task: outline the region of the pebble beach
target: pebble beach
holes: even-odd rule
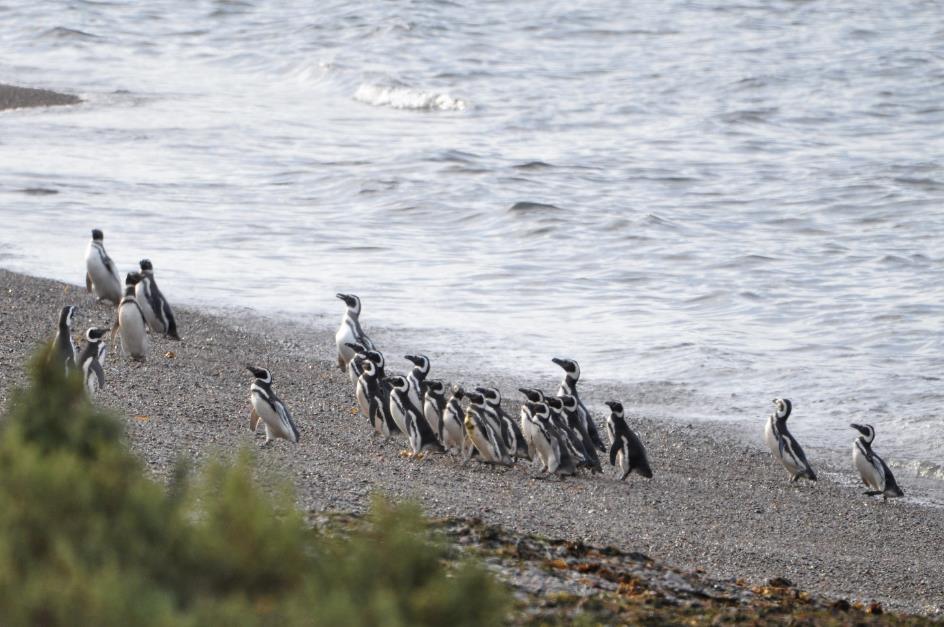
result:
[[[939,509],[906,499],[884,501],[863,497],[861,486],[833,479],[851,474],[848,460],[818,464],[819,482],[792,484],[763,445],[761,416],[755,442],[707,425],[650,420],[632,413],[632,398],[622,398],[630,410],[630,422],[648,448],[655,477],[649,481],[633,475],[623,483],[609,466],[602,477],[585,474],[563,481],[538,477],[538,467],[493,468],[447,455],[416,461],[399,457],[404,443],[372,436],[367,420],[356,413],[351,383],[335,366],[334,330],[263,318],[250,312],[209,313],[176,306],[183,341],[175,342],[152,336],[148,361],[136,365],[111,350],[105,363],[106,385],[95,401],[125,417],[130,444],[153,474],[166,478],[180,456],[199,464],[212,455],[232,455],[245,447],[255,450],[264,436],[248,432],[250,363],[272,370],[275,390],[291,409],[303,435],[298,446],[281,441],[254,453],[263,472],[275,472],[293,482],[300,507],[309,512],[364,512],[376,491],[395,499],[414,499],[433,517],[475,518],[519,532],[638,552],[675,567],[698,570],[713,578],[762,582],[780,576],[813,593],[883,604],[886,608],[935,616],[944,612],[944,517]],[[6,407],[13,388],[26,382],[25,364],[38,347],[53,336],[59,309],[69,303],[78,305],[77,334],[90,326],[112,326],[114,308],[98,303],[82,287],[0,270],[0,366],[6,374],[0,387],[0,406]],[[558,379],[535,381],[498,380],[473,366],[462,372],[437,372],[435,359],[431,376],[470,385],[490,382],[505,394],[507,409],[516,415],[517,387],[528,384],[554,391]],[[620,393],[620,389],[596,389],[588,380],[581,393],[592,408]],[[384,330],[371,327],[367,318],[363,324],[381,350],[394,341]],[[388,371],[405,369],[394,354],[388,354]]]

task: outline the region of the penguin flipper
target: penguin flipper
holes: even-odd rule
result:
[[[609,451],[609,458],[611,466],[615,466],[616,462],[616,457],[620,449],[619,443],[619,439],[615,438],[613,443]]]
[[[252,408],[249,419],[249,423],[250,431],[254,433],[256,431],[260,417],[254,408]]]

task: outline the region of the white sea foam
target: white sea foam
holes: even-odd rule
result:
[[[467,105],[465,101],[441,93],[429,92],[402,86],[379,85],[367,83],[361,83],[354,94],[354,100],[375,106],[386,106],[397,109],[420,110],[459,111],[466,109]]]

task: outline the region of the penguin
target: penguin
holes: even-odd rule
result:
[[[442,414],[442,422],[441,429],[442,437],[441,441],[445,449],[449,450],[456,449],[462,451],[465,440],[464,410],[460,404],[464,396],[464,389],[460,386],[454,384]]]
[[[339,293],[335,296],[346,303],[346,309],[339,328],[335,336],[338,353],[338,368],[343,371],[347,369],[348,364],[354,356],[354,351],[347,346],[348,343],[358,343],[369,349],[374,349],[374,345],[364,332],[359,322],[359,318],[361,311],[361,300],[355,295]]]
[[[288,409],[272,390],[272,376],[268,370],[247,365],[246,368],[252,373],[255,378],[250,388],[250,398],[252,409],[250,416],[250,429],[254,434],[261,419],[265,427],[266,441],[260,446],[267,447],[274,438],[282,438],[296,444],[300,441],[300,433]]]
[[[409,392],[410,386],[405,376],[392,376],[385,379],[390,388],[390,400],[389,404],[390,412],[399,429],[407,435],[410,446],[411,452],[404,451],[400,456],[419,457],[426,451],[445,452],[442,446],[438,441],[421,410],[411,401]]]
[[[377,351],[369,351],[359,343],[347,343],[348,347],[355,351],[355,356],[349,363],[348,371],[353,378],[356,371],[355,384],[355,396],[362,414],[369,417],[368,407],[371,395],[361,381],[361,377],[365,360],[370,360],[376,367],[373,374],[368,379],[376,379],[378,387],[385,376],[383,355]]]
[[[142,278],[136,286],[135,292],[138,302],[141,307],[150,328],[153,332],[162,334],[172,340],[180,340],[177,329],[176,321],[172,309],[155,282],[152,262],[148,259],[144,259],[139,262]]]
[[[499,425],[501,434],[507,449],[514,459],[524,458],[530,461],[532,459],[528,449],[527,443],[520,427],[504,410],[501,406],[501,394],[496,388],[480,387],[475,390],[485,398],[486,411],[491,419]]]
[[[653,474],[647,458],[645,449],[638,437],[628,426],[625,419],[622,404],[616,401],[610,401],[605,404],[612,410],[607,422],[608,431],[612,434],[612,441],[609,451],[610,464],[616,466],[618,461],[622,473],[620,480],[625,480],[628,475],[634,471],[646,478],[652,478]]]
[[[121,279],[116,265],[106,252],[103,243],[103,232],[98,229],[92,229],[92,239],[89,243],[86,252],[86,287],[89,292],[93,291],[99,301],[106,300],[118,305],[122,297]]]
[[[528,449],[529,454],[532,460],[535,459],[536,453],[534,446],[533,419],[532,413],[528,407],[528,403],[543,403],[544,399],[544,395],[540,390],[527,388],[519,388],[518,391],[524,395],[525,401],[521,406],[519,413],[520,429]]]
[[[527,401],[522,409],[522,414],[530,423],[535,453],[535,457],[541,461],[543,468],[543,472],[556,474],[561,477],[576,475],[576,468],[574,460],[567,446],[563,443],[561,435],[551,422],[549,408],[545,402],[535,402]]]
[[[77,359],[77,363],[82,372],[86,391],[90,397],[94,397],[104,385],[105,381],[104,377],[103,364],[104,355],[107,350],[107,345],[104,339],[107,333],[107,329],[94,327],[88,329],[85,334],[86,344],[81,351]]]
[[[126,295],[121,299],[118,309],[118,318],[112,336],[114,337],[116,331],[119,333],[123,352],[127,354],[136,361],[142,362],[146,360],[148,344],[146,321],[143,311],[135,296],[135,287],[142,277],[139,272],[129,272],[126,278]]]
[[[580,450],[583,452],[587,467],[589,467],[592,473],[602,473],[602,467],[595,447],[585,427],[586,422],[580,420],[578,400],[572,395],[567,394],[558,396],[561,402],[562,410],[563,414],[572,433],[576,435],[582,445]]]
[[[389,407],[390,401],[389,388],[384,381],[383,366],[379,366],[368,355],[360,359],[361,363],[361,375],[358,380],[357,393],[358,401],[362,411],[369,420],[375,432],[387,438],[392,434],[401,432],[391,416]]]
[[[421,384],[421,388],[424,393],[423,400],[423,411],[425,418],[440,442],[443,442],[443,415],[446,403],[445,392],[445,384],[440,380],[426,379]]]
[[[366,356],[367,348],[361,344],[356,342],[349,342],[344,344],[354,352],[354,357],[349,360],[346,370],[351,381],[356,386],[361,373],[361,359],[359,358]]]
[[[791,476],[791,482],[796,482],[801,476],[815,482],[817,478],[803,451],[799,444],[788,430],[786,422],[792,411],[792,403],[787,399],[778,399],[772,401],[775,407],[775,412],[769,416],[765,426],[765,440],[774,458],[780,462]]]
[[[576,361],[562,358],[554,358],[551,360],[565,371],[565,375],[560,385],[557,396],[570,395],[577,399],[579,420],[590,437],[590,446],[594,447],[599,451],[605,453],[607,449],[601,439],[595,423],[586,407],[580,399],[576,386],[580,376],[580,368]]]
[[[406,377],[409,385],[409,396],[412,403],[419,408],[423,408],[423,393],[421,390],[421,384],[426,378],[430,370],[430,363],[428,358],[423,355],[406,355],[404,358],[412,362],[414,366]]]
[[[855,429],[862,434],[853,442],[853,462],[860,475],[864,484],[871,489],[863,493],[869,496],[882,495],[884,500],[890,498],[903,497],[904,493],[897,483],[892,472],[879,455],[873,451],[871,445],[875,437],[875,429],[870,425],[851,424],[850,427]]]
[[[485,399],[482,394],[475,392],[469,392],[464,395],[471,401],[465,413],[464,424],[467,435],[471,442],[472,446],[478,453],[480,458],[484,463],[511,466],[513,462],[498,430],[491,425],[485,417]]]
[[[73,304],[62,308],[60,312],[57,332],[54,341],[54,351],[50,356],[51,359],[55,359],[64,369],[66,375],[77,367],[78,350],[72,336],[72,329],[74,324],[77,308]]]
[[[591,467],[585,447],[580,435],[571,428],[564,412],[562,400],[558,397],[546,397],[544,402],[548,407],[551,422],[560,436],[562,445],[569,451],[578,467]]]

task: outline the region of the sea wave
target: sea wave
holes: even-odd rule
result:
[[[467,103],[460,99],[454,98],[447,94],[424,91],[404,86],[363,83],[357,89],[354,95],[354,100],[375,106],[386,106],[397,109],[420,110],[460,111],[467,109]]]

